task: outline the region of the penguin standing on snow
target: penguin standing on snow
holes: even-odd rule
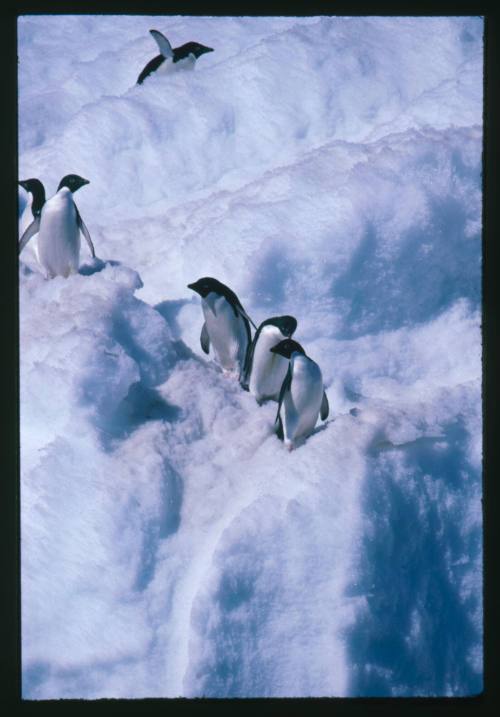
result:
[[[324,388],[322,374],[318,365],[306,355],[304,350],[300,344],[290,339],[286,339],[269,350],[290,360],[288,370],[280,391],[278,411],[276,418],[278,425],[277,433],[279,438],[284,441],[286,447],[291,451],[297,441],[306,437],[312,432],[320,414],[322,421],[327,419],[329,412],[329,404]]]
[[[243,371],[245,358],[251,338],[250,322],[255,327],[252,321],[243,308],[236,294],[228,287],[214,278],[205,277],[187,286],[202,297],[202,308],[205,320],[201,332],[200,341],[203,351],[208,355],[211,343],[217,360],[225,374],[237,374],[240,379]]]
[[[197,58],[206,53],[213,51],[213,48],[208,47],[196,42],[188,42],[176,48],[172,48],[167,38],[160,32],[156,30],[149,30],[158,46],[161,53],[148,62],[138,77],[137,84],[142,84],[145,78],[154,72],[159,70],[161,73],[175,69],[193,69]]]
[[[44,203],[39,214],[25,231],[19,243],[19,254],[33,236],[38,233],[38,243],[37,248],[38,260],[45,271],[47,279],[60,275],[66,277],[72,272],[77,273],[79,266],[80,238],[80,230],[83,234],[89,246],[92,257],[95,258],[95,251],[87,228],[81,217],[72,195],[82,186],[90,182],[74,173],[62,178],[55,195]]]
[[[271,399],[278,401],[280,390],[288,369],[288,359],[269,350],[287,338],[291,338],[297,327],[297,322],[294,317],[285,315],[270,318],[262,322],[258,328],[246,356],[245,367],[242,383],[243,388],[247,388],[255,397],[258,403]]]

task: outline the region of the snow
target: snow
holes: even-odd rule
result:
[[[21,519],[23,696],[27,699],[125,697],[460,696],[482,691],[482,629],[481,196],[483,20],[470,17],[187,17],[40,15],[19,18],[19,178],[39,177],[51,197],[64,173],[78,173],[91,181],[74,196],[99,256],[93,260],[82,242],[79,274],[45,281],[36,259],[34,237],[20,256]],[[273,432],[277,403],[260,405],[233,380],[226,378],[200,347],[201,305],[186,284],[210,275],[231,286],[256,324],[271,316],[290,313],[299,321],[295,337],[322,369],[331,413],[302,446],[289,454]],[[198,60],[194,71],[150,76],[140,88],[134,84],[141,69],[157,52],[150,28],[162,30],[175,47],[193,39],[215,49]],[[28,195],[19,188],[20,226]]]

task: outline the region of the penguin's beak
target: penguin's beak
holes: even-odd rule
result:
[[[89,184],[90,182],[89,180],[82,178],[83,180],[83,185]]]
[[[203,46],[201,55],[202,54],[203,54],[214,51],[213,48],[207,47],[208,46]]]
[[[26,182],[24,180],[22,181],[18,181],[18,184],[22,187],[27,191],[28,191],[26,186]]]
[[[187,288],[189,288],[197,293],[199,293],[198,288],[197,289],[196,283],[192,283],[187,285]]]

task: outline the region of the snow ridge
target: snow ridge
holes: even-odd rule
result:
[[[22,588],[23,696],[28,699],[123,697],[237,697],[471,695],[482,689],[481,466],[481,245],[482,19],[478,18],[269,18],[25,16],[19,20],[20,178],[40,177],[50,197],[64,173],[79,172],[91,182],[77,202],[100,257],[90,261],[83,246],[79,274],[45,282],[36,263],[34,238],[20,256]],[[223,375],[198,344],[203,313],[186,285],[208,274],[234,289],[255,323],[284,312],[298,318],[296,337],[322,369],[332,414],[301,447],[288,455],[274,434],[275,402],[261,406]],[[151,54],[150,27],[158,27],[175,45],[195,38],[216,50],[199,59],[194,72],[148,79],[140,88],[133,83]],[[20,213],[27,195],[20,189]]]

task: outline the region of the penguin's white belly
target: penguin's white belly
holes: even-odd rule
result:
[[[272,353],[270,349],[278,344],[284,337],[275,326],[265,326],[261,331],[254,350],[249,386],[250,392],[255,396],[257,400],[270,399],[278,400],[281,386],[288,370],[289,360],[277,354]]]
[[[169,58],[164,60],[156,70],[154,74],[160,75],[164,75],[169,74],[173,72],[175,66],[171,58]]]
[[[284,418],[283,425],[285,442],[292,441],[310,434],[314,429],[319,415],[323,394],[323,382],[321,372],[317,364],[310,362],[305,357],[296,357],[293,363],[291,390],[286,393],[283,401],[284,409]]]
[[[169,74],[176,72],[180,70],[193,70],[194,68],[196,58],[192,54],[187,57],[182,59],[175,63],[173,61],[171,58],[165,59],[157,69],[156,74],[164,75]]]
[[[193,54],[189,54],[188,56],[180,60],[173,64],[174,69],[179,70],[194,70],[196,58]]]
[[[236,315],[232,307],[224,297],[216,297],[210,295],[202,301],[202,306],[209,338],[218,361],[223,368],[230,371],[240,370],[245,357],[248,339],[245,324],[240,315]]]
[[[37,245],[38,260],[50,278],[59,275],[66,277],[71,273],[79,270],[80,234],[76,219],[76,210],[70,192],[62,190],[45,204],[42,213]]]

